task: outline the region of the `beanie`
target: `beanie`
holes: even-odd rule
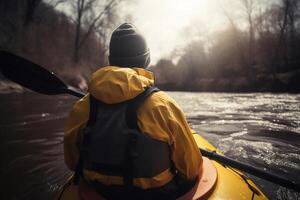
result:
[[[150,61],[150,52],[145,39],[137,30],[132,24],[128,23],[124,23],[117,28],[117,29],[113,31],[110,42],[109,47],[109,59],[110,65],[113,65],[123,67],[140,67],[145,68],[149,65]]]

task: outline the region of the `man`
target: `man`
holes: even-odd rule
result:
[[[151,72],[144,69],[150,64],[150,53],[145,40],[132,24],[124,23],[113,32],[110,43],[109,52],[109,61],[111,66],[104,67],[94,73],[88,88],[89,93],[75,104],[65,125],[64,147],[66,164],[72,170],[76,171],[76,180],[80,176],[93,185],[100,194],[109,199],[152,199],[156,198],[163,199],[173,199],[181,195],[192,187],[202,165],[202,159],[188,124],[182,111],[174,100],[165,93],[154,88],[154,78]]]

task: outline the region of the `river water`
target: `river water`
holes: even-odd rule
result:
[[[265,168],[272,172],[292,180],[300,182],[300,95],[288,94],[253,93],[247,94],[168,92],[179,104],[183,109],[192,128],[221,150],[227,156],[235,159],[261,168]],[[14,94],[1,94],[0,113],[0,151],[2,160],[0,166],[1,190],[0,199],[52,199],[55,193],[70,174],[64,164],[63,155],[63,123],[76,98],[64,95],[54,96],[46,96],[34,93],[28,93]],[[300,199],[300,194],[252,176],[251,177],[267,195],[271,199]]]

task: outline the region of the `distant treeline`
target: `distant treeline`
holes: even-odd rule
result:
[[[107,47],[107,36],[111,27],[114,27],[117,17],[112,14],[119,0],[106,0],[102,10],[98,6],[96,12],[94,9],[99,1],[93,0],[17,0],[0,0],[0,49],[8,50],[33,61],[48,69],[52,70],[65,79],[68,83],[77,87],[86,88],[86,81],[95,69],[102,66],[107,65],[106,53]],[[63,4],[72,10],[73,16],[68,16],[63,13],[58,11],[55,7]]]
[[[229,24],[227,28],[213,33],[203,39],[197,39],[187,44],[185,48],[173,53],[179,55],[179,60],[175,65],[171,59],[161,59],[152,69],[156,75],[157,84],[163,89],[172,90],[211,91],[245,92],[260,91],[293,92],[300,92],[300,0],[281,0],[262,9],[254,4],[258,2],[254,0],[240,0],[236,2],[240,7],[245,16],[245,20],[241,29],[232,14],[224,11],[224,15],[228,20]],[[201,30],[201,24],[192,24],[195,26]],[[203,38],[200,32],[198,38]]]

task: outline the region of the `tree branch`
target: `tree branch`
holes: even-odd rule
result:
[[[94,19],[90,25],[89,26],[88,30],[84,36],[81,40],[79,44],[79,48],[83,45],[86,40],[91,33],[93,29],[94,29],[96,24],[100,19],[102,20],[103,18],[102,17],[113,8],[116,4],[115,4],[117,0],[112,0],[108,3],[109,4],[105,6],[102,12],[101,11],[95,19],[94,17]]]

